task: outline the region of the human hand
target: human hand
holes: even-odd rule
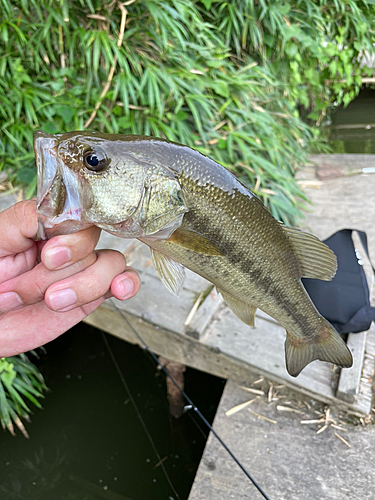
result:
[[[94,226],[69,235],[57,236],[48,241],[35,242],[32,238],[36,235],[38,226],[35,199],[18,203],[0,214],[0,357],[7,357],[36,348],[56,338],[94,311],[107,298],[113,296],[120,300],[125,300],[134,296],[140,290],[140,278],[134,269],[126,266],[126,262],[122,253],[111,250],[94,251],[100,235],[100,229]]]

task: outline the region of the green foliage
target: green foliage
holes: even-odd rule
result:
[[[54,133],[89,127],[108,132],[162,136],[194,147],[230,168],[261,197],[274,216],[288,223],[294,223],[304,196],[293,178],[295,169],[306,160],[306,146],[318,134],[300,121],[298,109],[307,108],[310,118],[320,122],[328,105],[334,101],[348,103],[359,89],[361,73],[357,57],[361,50],[372,50],[371,35],[374,31],[373,8],[364,1],[296,0],[292,2],[262,0],[206,1],[178,0],[146,0],[127,3],[126,7],[111,0],[69,1],[2,0],[0,32],[0,167],[11,171],[11,179],[29,185],[27,194],[31,195],[35,188],[32,134],[38,128]]]
[[[293,108],[284,96],[286,89],[266,68],[262,68],[246,56],[240,65],[229,51],[221,32],[203,19],[195,3],[183,0],[134,2],[125,9],[112,2],[60,2],[25,0],[21,2],[3,0],[3,16],[0,28],[1,39],[0,78],[1,119],[0,167],[10,169],[15,180],[30,182],[30,169],[35,165],[31,148],[33,131],[40,128],[53,133],[83,128],[94,109],[95,117],[90,126],[107,132],[140,134],[160,136],[195,147],[232,169],[263,198],[276,217],[291,223],[297,213],[298,198],[303,195],[292,178],[298,162],[304,159],[304,147],[311,138],[311,132],[299,120]],[[122,41],[121,23],[127,17]],[[103,88],[108,81],[107,92],[102,96]]]
[[[20,418],[28,420],[28,416],[31,411],[27,404],[29,402],[33,403],[36,407],[42,408],[37,398],[42,398],[46,388],[43,377],[37,369],[29,360],[25,354],[7,358],[0,358],[0,422],[3,429],[7,428],[14,435],[14,424],[18,427],[25,436],[28,437],[27,432]]]
[[[201,14],[222,31],[229,46],[240,58],[249,56],[264,64],[286,84],[285,91],[288,98],[309,113],[308,117],[320,124],[330,106],[341,104],[347,105],[359,92],[363,76],[373,71],[361,66],[364,51],[374,54],[375,12],[373,0],[294,0],[290,1],[250,0],[235,0],[230,2],[214,1],[210,2],[211,7],[207,13],[207,2],[201,2]]]

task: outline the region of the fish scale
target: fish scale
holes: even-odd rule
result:
[[[177,294],[184,282],[184,265],[214,284],[234,313],[247,324],[253,326],[256,308],[260,308],[279,322],[287,331],[285,348],[287,370],[296,377],[306,365],[316,359],[333,362],[343,367],[352,366],[352,356],[346,345],[334,328],[318,313],[302,285],[301,276],[329,280],[334,276],[337,265],[333,252],[315,237],[293,228],[286,227],[274,219],[255,195],[224,167],[193,149],[161,139],[148,137],[112,135],[92,132],[74,132],[53,135],[37,132],[33,138],[38,170],[38,209],[40,220],[48,235],[74,231],[90,225],[95,225],[120,237],[135,237],[149,245],[156,272],[170,291]],[[91,168],[85,159],[88,153],[90,158],[97,156],[94,166],[99,164],[101,169]]]
[[[315,309],[304,293],[299,283],[298,267],[298,262],[293,253],[292,247],[286,236],[278,234],[279,239],[284,238],[283,245],[278,241],[278,250],[265,258],[258,249],[271,247],[274,236],[271,227],[267,228],[259,223],[260,231],[250,231],[244,222],[250,211],[259,209],[258,205],[249,197],[236,193],[239,203],[235,203],[231,195],[231,204],[226,203],[227,194],[218,190],[216,195],[210,196],[210,188],[204,203],[197,203],[197,187],[195,183],[180,179],[181,184],[185,189],[185,197],[191,210],[185,216],[181,228],[205,234],[222,248],[223,257],[206,256],[166,241],[156,241],[148,244],[212,282],[219,288],[236,298],[258,307],[285,324],[286,318],[281,316],[290,316],[288,309],[292,310],[291,317],[298,321],[298,309],[304,309],[304,319],[311,308],[313,318],[316,314]],[[271,259],[278,256],[279,252],[285,255],[290,254],[282,269],[275,268]],[[291,280],[298,281],[292,295],[295,300],[291,303]],[[232,224],[230,235],[224,230]],[[227,208],[220,216],[219,208]],[[248,250],[256,247],[257,254]],[[277,233],[283,232],[276,224]],[[274,309],[281,306],[283,310],[277,311]],[[214,214],[216,223],[211,222]],[[192,194],[188,198],[186,191]],[[272,297],[272,303],[268,295]],[[202,191],[208,188],[205,186]]]

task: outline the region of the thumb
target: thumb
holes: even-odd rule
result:
[[[4,257],[10,255],[14,255],[27,250],[32,247],[35,243],[33,239],[36,235],[38,227],[36,208],[36,200],[26,200],[18,203],[6,210],[0,213],[0,257]]]

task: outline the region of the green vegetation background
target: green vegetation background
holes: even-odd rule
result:
[[[52,133],[88,128],[105,132],[161,136],[196,148],[229,168],[262,199],[275,217],[287,223],[294,223],[304,200],[303,194],[294,178],[295,169],[305,162],[309,146],[319,135],[318,128],[333,105],[349,103],[359,91],[363,77],[372,71],[360,67],[361,56],[365,50],[372,54],[375,28],[375,0],[233,0],[228,2],[211,0],[133,0],[121,3],[115,0],[0,0],[0,169],[5,171],[11,184],[24,184],[28,197],[34,193],[36,184],[32,137],[37,128]],[[21,359],[17,357],[0,365],[0,404],[1,424],[10,428],[11,420],[28,413],[14,392],[15,370]],[[39,392],[42,388],[42,380],[36,378]]]
[[[373,0],[298,0],[290,1],[250,0],[217,1],[213,0],[153,0],[118,2],[114,0],[59,0],[1,0],[0,51],[0,168],[9,171],[10,180],[28,185],[27,195],[35,191],[35,169],[32,148],[32,133],[39,128],[51,133],[87,128],[116,133],[162,136],[194,147],[231,169],[262,198],[275,217],[289,223],[294,223],[303,195],[294,180],[295,169],[306,160],[307,145],[317,136],[317,130],[301,122],[301,113],[319,126],[332,103],[349,103],[359,90],[365,69],[360,69],[359,56],[366,50],[371,52],[375,25]]]

